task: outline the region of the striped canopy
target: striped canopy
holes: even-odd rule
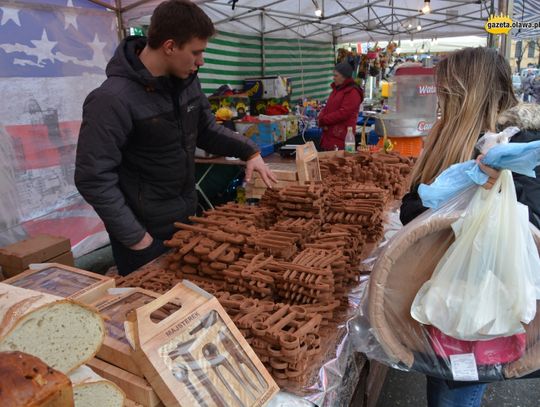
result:
[[[530,22],[540,24],[540,0],[514,0],[513,21]],[[512,35],[517,39],[531,39],[540,37],[540,27],[535,28],[519,29],[512,29]]]
[[[201,69],[199,74],[204,92],[210,94],[223,84],[228,84],[236,88],[242,88],[243,78],[279,75],[291,78],[293,88],[292,101],[305,96],[323,99],[327,97],[330,91],[334,61],[332,44],[327,42],[293,39],[281,39],[267,38],[264,45],[265,57],[262,59],[262,42],[260,36],[231,33],[220,31],[218,35],[209,42],[205,55],[205,64]]]

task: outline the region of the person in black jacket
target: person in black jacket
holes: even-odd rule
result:
[[[79,136],[76,158],[75,183],[80,193],[93,207],[103,221],[110,237],[114,257],[121,275],[125,275],[160,255],[166,250],[161,241],[171,238],[175,230],[173,225],[175,221],[186,222],[189,216],[195,214],[196,202],[194,153],[197,146],[213,154],[238,157],[246,161],[246,181],[250,178],[254,170],[259,172],[267,185],[277,181],[260,156],[257,146],[250,140],[216,124],[207,99],[202,91],[197,72],[204,62],[203,55],[208,40],[215,32],[211,20],[198,6],[187,0],[170,0],[162,3],[154,10],[147,37],[129,37],[121,42],[106,69],[107,80],[87,96],[83,108],[83,119]]]
[[[517,126],[522,130],[512,138],[510,142],[528,142],[540,139],[540,109],[537,105],[519,104],[513,92],[511,70],[505,59],[495,50],[487,48],[467,48],[451,54],[437,65],[436,70],[437,93],[441,116],[434,126],[426,140],[426,146],[413,172],[410,192],[402,200],[400,219],[404,225],[411,221],[427,209],[423,206],[417,191],[421,183],[430,184],[444,170],[453,164],[466,161],[475,158],[474,147],[480,135],[486,131],[500,131],[506,127]],[[427,376],[427,395],[429,407],[459,407],[464,406],[479,407],[487,384],[475,382],[456,382]],[[535,226],[540,227],[540,166],[535,169],[537,179],[517,174],[513,174],[518,200],[529,207],[529,219]],[[500,172],[481,164],[479,155],[477,159],[482,170],[491,177],[486,187],[490,189]]]

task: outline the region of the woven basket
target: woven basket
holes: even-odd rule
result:
[[[421,286],[430,278],[438,263],[454,240],[454,236],[451,225],[457,219],[457,215],[452,218],[444,218],[433,216],[427,219],[419,217],[405,227],[391,239],[379,256],[370,277],[368,304],[370,324],[379,342],[390,359],[396,363],[433,376],[453,378],[443,361],[438,361],[431,346],[426,329],[410,316],[410,311],[412,303]],[[509,378],[519,377],[540,369],[540,305],[538,309],[535,319],[525,327],[527,338],[527,347],[524,355],[519,359],[504,366],[504,377]],[[479,368],[479,378],[486,381],[501,380],[501,370],[487,368],[483,370]],[[540,231],[531,225],[535,241],[540,251]]]

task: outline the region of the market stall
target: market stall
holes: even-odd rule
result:
[[[302,153],[298,162],[280,163],[282,175],[289,174],[289,184],[277,189],[265,191],[259,206],[244,206],[231,203],[206,212],[203,217],[193,217],[191,225],[177,224],[179,230],[167,244],[172,249],[169,253],[126,277],[113,280],[65,266],[43,266],[11,278],[5,283],[92,303],[106,319],[106,332],[104,341],[97,351],[97,359],[87,362],[90,367],[121,388],[129,399],[151,407],[161,400],[182,396],[168,393],[170,382],[162,373],[157,381],[149,370],[152,358],[141,360],[125,323],[129,311],[160,302],[147,312],[158,327],[139,325],[139,337],[146,337],[152,332],[176,332],[177,323],[182,320],[189,332],[199,325],[210,327],[204,318],[208,311],[195,312],[197,304],[213,301],[231,318],[228,329],[238,329],[238,338],[243,338],[255,354],[251,359],[262,362],[282,391],[270,404],[284,400],[289,405],[302,405],[309,401],[319,405],[349,403],[367,365],[367,360],[354,353],[346,322],[358,313],[362,290],[360,261],[368,256],[395,223],[390,216],[396,198],[402,195],[413,161],[396,154],[366,152],[348,155],[338,152],[319,155]],[[183,303],[180,311],[172,298],[192,298],[187,294],[173,294],[182,281],[190,281],[215,296]],[[376,401],[376,394],[383,368],[378,366],[369,377],[369,387]],[[200,382],[191,391],[191,397],[204,393],[211,397],[213,393],[200,375]],[[315,164],[323,183],[307,180],[305,185],[297,178],[310,177]],[[220,340],[194,334],[183,339],[215,343]],[[242,399],[251,396],[224,389]],[[186,374],[198,376],[191,363]],[[189,308],[202,317],[190,319]],[[154,314],[154,310],[167,302],[172,303]]]
[[[363,140],[360,151],[350,155],[340,152],[320,154],[301,145],[295,161],[271,163],[279,179],[278,187],[269,191],[257,177],[244,191],[247,197],[261,199],[256,207],[231,203],[215,207],[205,194],[202,183],[225,158],[201,158],[197,160],[210,166],[196,185],[210,210],[190,218],[191,224],[177,224],[178,231],[166,244],[171,251],[126,277],[112,279],[57,264],[42,266],[10,278],[0,288],[11,293],[14,286],[36,291],[21,291],[16,300],[0,303],[0,311],[16,306],[26,310],[16,317],[31,319],[33,308],[27,306],[45,293],[93,305],[79,310],[93,324],[91,342],[80,357],[78,342],[66,340],[70,333],[59,329],[63,346],[69,349],[69,366],[55,355],[53,344],[16,340],[0,336],[0,346],[42,356],[44,362],[64,373],[72,373],[84,363],[104,378],[84,379],[84,366],[72,381],[80,394],[86,382],[98,382],[88,392],[110,392],[114,407],[126,399],[144,406],[174,405],[188,399],[190,404],[284,405],[342,405],[350,402],[359,382],[374,404],[385,370],[355,352],[349,330],[352,322],[362,311],[360,305],[369,269],[364,263],[385,239],[401,226],[395,216],[396,203],[405,191],[416,154],[399,155],[383,142],[379,147],[367,148]],[[277,10],[258,1],[229,12],[230,4],[209,0],[202,4],[223,31],[210,43],[206,68],[200,72],[204,91],[209,95],[222,85],[232,85],[210,100],[217,118],[233,125],[236,130],[257,142],[263,154],[271,156],[279,145],[313,125],[319,104],[308,99],[324,99],[328,94],[336,41],[359,36],[357,20],[367,13],[366,25],[359,24],[369,38],[411,34],[395,12],[417,14],[413,7],[390,8],[389,23],[374,26],[369,13],[389,9],[381,2],[348,10],[338,3],[328,2],[316,20],[304,8],[293,14],[292,8]],[[73,136],[80,125],[71,106],[62,118],[39,103],[16,104],[28,114],[27,123],[8,124],[0,136],[15,140],[17,155],[2,144],[7,170],[6,203],[6,241],[20,240],[33,230],[44,230],[57,219],[77,219],[66,227],[77,232],[77,254],[90,249],[105,232],[94,214],[83,205],[71,182],[74,149]],[[406,143],[396,138],[425,136],[436,116],[431,68],[403,68],[395,76],[395,85],[388,85],[388,109],[375,113],[376,129],[386,142]],[[76,75],[59,85],[46,82],[47,93],[62,95],[59,89],[70,88],[74,94],[87,94],[86,87],[103,78],[103,68],[114,41],[105,45],[97,31],[80,42],[91,46],[93,57],[85,62],[66,43],[63,52],[34,54],[31,48],[1,46],[6,53],[23,52],[39,62],[14,60],[9,63],[24,66],[28,77],[59,60]],[[66,19],[57,17],[52,4],[36,9],[27,4],[9,14],[3,10],[2,21],[20,27],[19,13],[28,27],[34,15],[43,31],[40,44],[52,44],[60,37],[49,37],[45,28],[59,25],[78,30],[77,13],[62,7]],[[119,6],[96,0],[97,6],[80,13],[100,20],[107,34],[114,37],[115,21],[107,9],[115,11],[121,34],[126,25],[142,24],[154,2],[128,2]],[[455,25],[476,31],[488,10],[486,1],[465,7],[467,14],[446,16],[443,10],[425,18],[425,32]],[[40,188],[53,210],[47,213],[41,200],[33,198],[39,177]],[[254,36],[238,29],[252,26],[253,18],[261,23]],[[14,196],[25,195],[25,214],[20,214]],[[72,303],[51,297],[51,309]],[[62,79],[63,69],[46,73]],[[44,262],[56,258],[56,254],[31,262]],[[38,333],[47,336],[47,328],[39,326]],[[81,86],[83,74],[92,80]],[[41,155],[53,145],[53,155]],[[414,105],[420,106],[413,112],[405,110]],[[10,87],[10,76],[1,87]],[[68,104],[79,105],[76,96]],[[72,253],[64,247],[59,254]],[[284,38],[272,38],[282,31]]]
[[[98,218],[77,193],[72,181],[75,145],[80,124],[80,108],[86,95],[105,78],[104,69],[118,42],[130,27],[139,27],[147,25],[151,12],[160,1],[68,1],[66,5],[51,0],[39,5],[32,1],[18,0],[3,6],[0,39],[2,69],[0,87],[8,103],[0,110],[2,179],[1,184],[0,241],[3,245],[47,231],[69,237],[76,257],[105,244],[107,236]],[[243,88],[243,78],[280,75],[291,78],[293,86],[292,100],[314,97],[322,100],[328,95],[334,56],[334,46],[346,42],[402,41],[402,45],[412,37],[416,39],[472,34],[486,36],[483,27],[487,15],[497,11],[497,3],[466,4],[431,1],[431,14],[420,14],[417,2],[410,0],[398,6],[379,1],[357,6],[328,1],[320,5],[320,17],[313,2],[258,0],[249,4],[235,3],[235,8],[224,0],[197,1],[214,21],[220,33],[208,46],[207,72],[201,72],[203,89],[209,95],[221,85],[228,84],[237,89]],[[522,1],[514,1],[516,19],[521,18],[521,11],[525,9]],[[417,31],[417,19],[421,22],[422,30]]]

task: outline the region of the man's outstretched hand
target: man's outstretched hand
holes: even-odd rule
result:
[[[260,155],[256,155],[256,156],[248,160],[246,164],[245,182],[248,183],[251,181],[253,175],[253,171],[257,171],[260,175],[267,187],[272,188],[272,183],[277,183],[277,179],[272,172],[264,162],[264,161]]]

